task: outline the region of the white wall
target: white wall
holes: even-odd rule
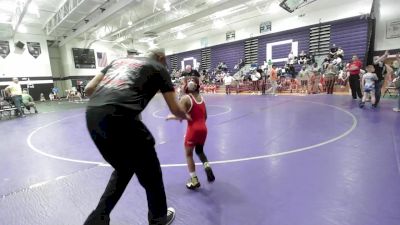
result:
[[[48,50],[47,43],[47,39],[45,36],[35,35],[21,34],[17,34],[13,40],[8,40],[10,45],[10,54],[4,59],[0,56],[0,77],[31,77],[52,76],[51,70]],[[28,51],[27,47],[26,42],[39,42],[41,47],[41,55],[35,59]],[[14,45],[18,40],[26,44],[23,50],[16,49]]]
[[[60,48],[61,57],[62,61],[62,66],[64,70],[63,77],[74,76],[93,76],[97,74],[102,68],[97,66],[97,56],[96,59],[96,69],[76,69],[75,66],[72,53],[72,48],[87,48],[87,42],[82,40],[75,39],[67,43]],[[113,47],[113,45],[108,43],[100,42],[96,42],[88,48],[94,49],[96,57],[96,52],[107,52],[107,59],[108,63],[117,58],[125,55],[127,53],[118,48]]]
[[[320,22],[327,22],[371,13],[372,4],[372,0],[358,0],[348,1],[344,6],[343,2],[339,2],[328,0],[320,0],[312,4],[291,14],[288,13],[282,9],[278,9],[274,14],[270,15],[255,13],[249,15],[249,19],[241,19],[241,21],[229,21],[228,25],[225,29],[217,30],[212,30],[210,26],[198,29],[194,34],[188,34],[188,37],[183,40],[174,40],[162,43],[159,44],[165,48],[167,55],[201,48],[201,37],[208,37],[208,46],[211,46],[226,43],[225,36],[226,31],[231,30],[235,30],[236,40],[246,39],[252,36],[254,37],[262,35],[259,32],[259,25],[261,22],[270,21],[272,22],[272,31],[268,33],[273,33],[292,29],[312,25]],[[297,15],[304,13],[306,15],[300,18]],[[391,0],[394,1],[400,1],[400,0]]]
[[[375,51],[393,49],[400,49],[400,38],[386,39],[386,23],[397,18],[400,22],[400,0],[377,0],[375,7],[376,24],[375,45]]]

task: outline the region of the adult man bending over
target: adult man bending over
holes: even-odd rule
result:
[[[164,225],[172,223],[175,215],[174,209],[167,208],[164,187],[160,165],[154,146],[155,142],[151,133],[139,119],[139,115],[158,91],[161,92],[171,112],[177,117],[183,119],[190,119],[177,102],[171,79],[165,67],[165,54],[163,49],[151,49],[145,57],[130,57],[115,60],[98,75],[89,82],[85,89],[86,94],[90,97],[86,113],[87,127],[92,139],[104,158],[114,169],[108,184],[96,208],[88,217],[84,225],[109,225],[109,215],[120,198],[133,175],[136,174],[140,183],[146,191],[148,206],[148,220],[150,225]]]

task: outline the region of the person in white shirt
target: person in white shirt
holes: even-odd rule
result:
[[[6,88],[5,90],[8,95],[10,95],[13,101],[15,106],[17,109],[17,116],[19,117],[23,117],[25,116],[23,111],[21,107],[22,103],[22,89],[20,84],[18,78],[13,78],[13,83],[7,87]]]
[[[255,91],[259,92],[260,91],[259,86],[259,81],[261,77],[261,74],[257,71],[256,70],[252,72],[251,77],[252,82],[253,90],[252,94],[255,94]]]
[[[228,73],[223,79],[226,91],[227,96],[229,94],[231,94],[231,86],[234,81],[234,78]]]

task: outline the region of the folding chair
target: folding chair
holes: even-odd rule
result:
[[[398,95],[400,93],[397,93],[397,89],[394,85],[393,82],[389,82],[389,83],[386,88],[383,95],[384,98],[386,94],[389,94],[390,97]]]

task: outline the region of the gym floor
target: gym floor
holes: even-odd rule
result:
[[[208,114],[208,136],[204,150],[211,162],[217,180],[213,183],[208,183],[201,166],[196,167],[202,187],[195,191],[187,190],[185,186],[188,176],[182,143],[187,123],[163,120],[169,112],[161,95],[156,95],[143,114],[143,119],[157,140],[157,152],[163,167],[164,182],[169,206],[175,207],[177,215],[173,225],[400,225],[400,114],[392,111],[395,101],[384,99],[378,109],[365,108],[360,110],[357,101],[353,101],[350,96],[337,96],[319,95],[303,97],[295,96],[205,95]],[[112,169],[103,160],[88,135],[85,124],[84,110],[85,104],[62,101],[38,104],[41,113],[29,115],[25,118],[0,121],[0,154],[0,225],[81,225],[96,204],[105,187]],[[147,206],[145,193],[134,177],[124,195],[111,215],[111,225],[146,224]]]

